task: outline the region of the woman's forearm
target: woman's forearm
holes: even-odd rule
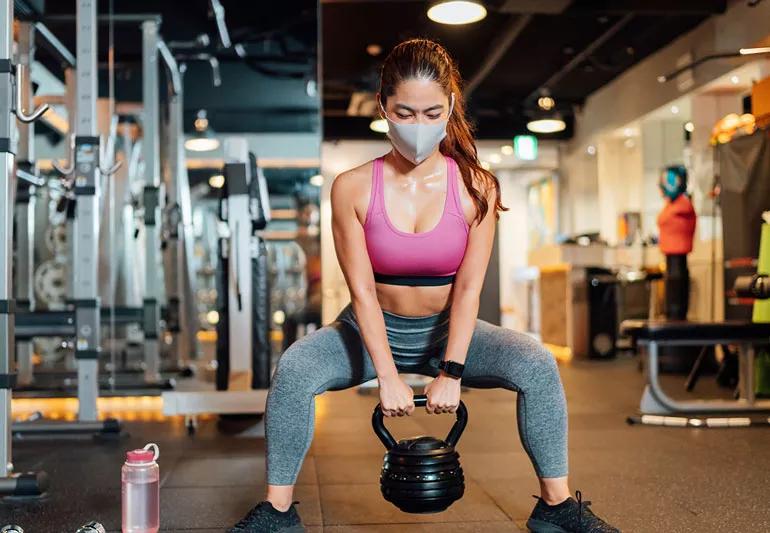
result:
[[[445,355],[444,359],[464,364],[466,359],[467,353],[475,327],[480,301],[478,292],[473,290],[459,291],[453,294],[450,313],[449,330]]]
[[[371,358],[379,379],[394,377],[398,373],[395,365],[387,338],[386,329],[381,307],[375,293],[368,293],[351,297],[351,303],[361,334],[362,340]]]

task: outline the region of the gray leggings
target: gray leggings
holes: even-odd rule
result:
[[[314,429],[315,396],[329,390],[347,389],[377,377],[372,362],[361,338],[352,307],[348,305],[333,322],[297,340],[282,355],[274,374],[267,400],[266,416],[267,480],[271,485],[293,485],[312,440]],[[518,424],[520,439],[538,477],[549,478],[567,476],[567,414],[565,397],[555,358],[543,346],[527,335],[477,319],[467,355],[462,384],[476,388],[503,388],[517,392]],[[389,345],[398,371],[434,376],[438,373],[436,365],[443,355],[448,334],[449,309],[433,315],[409,317],[383,311]]]

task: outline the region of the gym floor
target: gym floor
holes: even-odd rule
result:
[[[635,412],[643,383],[636,360],[625,356],[610,362],[575,362],[561,367],[570,409],[571,488],[581,490],[596,512],[626,532],[770,532],[770,508],[767,504],[770,428],[713,429],[709,430],[628,426],[624,418]],[[328,393],[318,398],[316,431],[313,445],[302,470],[294,499],[310,533],[389,532],[525,532],[524,523],[533,506],[538,484],[515,431],[515,394],[501,390],[469,390],[462,395],[469,409],[469,425],[458,446],[467,481],[466,495],[445,512],[434,515],[403,514],[380,497],[378,475],[384,450],[370,428],[370,416],[377,396],[347,391]],[[155,440],[160,446],[162,531],[219,532],[239,519],[263,494],[265,467],[261,424],[234,422],[226,432],[218,429],[215,419],[204,420],[194,438],[188,436],[180,419],[161,422],[126,422],[130,437],[119,442],[19,441],[15,443],[16,470],[45,469],[53,479],[49,497],[35,502],[5,502],[0,505],[0,524],[17,523],[30,533],[73,533],[80,524],[97,519],[111,531],[120,530],[120,471],[124,450]],[[422,414],[392,422],[391,429],[397,439],[425,433],[443,437],[451,423],[450,417]],[[665,387],[681,391],[683,377],[666,376]],[[697,388],[710,388],[714,378],[705,375]]]

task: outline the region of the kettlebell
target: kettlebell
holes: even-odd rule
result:
[[[463,473],[455,447],[467,423],[467,409],[461,400],[455,414],[457,419],[445,440],[427,436],[419,436],[397,442],[384,425],[384,417],[379,403],[374,409],[372,421],[374,431],[386,448],[380,480],[382,494],[384,499],[392,503],[402,511],[410,513],[435,513],[443,511],[463,496],[465,486]],[[427,396],[418,394],[414,399],[415,407],[424,407],[427,403]]]

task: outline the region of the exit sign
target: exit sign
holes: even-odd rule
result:
[[[513,143],[515,156],[520,160],[531,161],[537,159],[538,147],[538,142],[536,137],[531,135],[519,135],[514,137]]]

